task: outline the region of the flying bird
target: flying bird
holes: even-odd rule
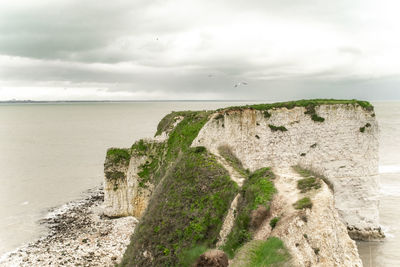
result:
[[[234,87],[237,87],[241,85],[248,85],[248,83],[243,81],[241,82],[240,82],[234,85]]]

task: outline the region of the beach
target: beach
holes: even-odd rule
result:
[[[32,242],[4,255],[0,260],[0,266],[113,266],[120,261],[127,245],[138,221],[133,217],[128,217],[112,219],[102,215],[103,192],[101,187],[97,187],[84,193],[85,197],[80,200],[70,202],[62,206],[50,211],[48,215],[38,222],[48,228],[48,234],[36,241]]]

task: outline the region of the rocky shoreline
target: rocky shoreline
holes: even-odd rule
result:
[[[81,200],[70,202],[50,212],[40,223],[45,225],[49,230],[47,235],[18,249],[3,256],[0,260],[0,266],[113,266],[120,261],[125,250],[130,241],[130,237],[137,223],[137,219],[131,216],[122,218],[112,219],[103,215],[102,206],[104,196],[102,188],[98,187],[88,191],[88,196]]]

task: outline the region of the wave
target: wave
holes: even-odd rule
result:
[[[386,173],[400,173],[400,165],[382,165],[384,166],[379,166],[379,173],[383,174]]]

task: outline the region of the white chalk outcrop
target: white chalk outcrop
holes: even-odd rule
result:
[[[104,215],[111,217],[115,217],[132,216],[140,218],[146,208],[154,186],[152,184],[148,183],[146,187],[140,186],[139,183],[140,179],[138,175],[141,165],[146,162],[147,157],[142,155],[135,155],[131,157],[128,165],[120,164],[105,163],[105,171],[106,175],[104,185]],[[120,177],[113,179],[107,178],[107,173],[121,173]]]
[[[271,236],[279,237],[283,241],[291,256],[291,266],[306,266],[363,266],[355,243],[349,236],[345,225],[340,218],[336,208],[335,209],[333,194],[327,185],[320,179],[321,188],[304,193],[301,193],[297,188],[297,181],[303,178],[291,168],[281,168],[273,171],[277,176],[274,180],[274,184],[278,192],[274,197],[271,206],[271,214],[257,231],[254,236],[254,240],[265,240]],[[295,210],[293,206],[295,202],[304,197],[309,197],[313,204],[312,209]],[[272,217],[279,217],[280,219],[275,228],[271,229],[269,222]]]
[[[335,205],[345,223],[352,238],[366,240],[384,237],[379,225],[378,200],[379,186],[378,163],[378,126],[374,113],[357,105],[345,104],[333,104],[315,106],[315,113],[326,120],[322,122],[313,121],[304,107],[296,107],[292,109],[282,108],[268,110],[268,116],[262,111],[251,109],[242,109],[222,111],[214,114],[201,130],[191,146],[204,146],[214,154],[218,154],[218,147],[222,145],[229,145],[245,167],[253,171],[266,166],[270,166],[276,169],[299,165],[312,170],[326,177],[334,186]],[[279,130],[270,128],[284,126]]]
[[[158,144],[165,142],[168,138],[170,133],[185,117],[177,115],[173,119],[173,123],[153,139],[144,139],[141,141],[145,145],[150,147],[148,153],[136,153],[132,150],[129,162],[115,163],[108,158],[106,158],[104,172],[105,172],[104,185],[104,215],[111,217],[133,216],[140,219],[148,205],[151,196],[154,190],[155,186],[151,181],[142,182],[139,174],[145,164],[150,162],[154,147]]]

